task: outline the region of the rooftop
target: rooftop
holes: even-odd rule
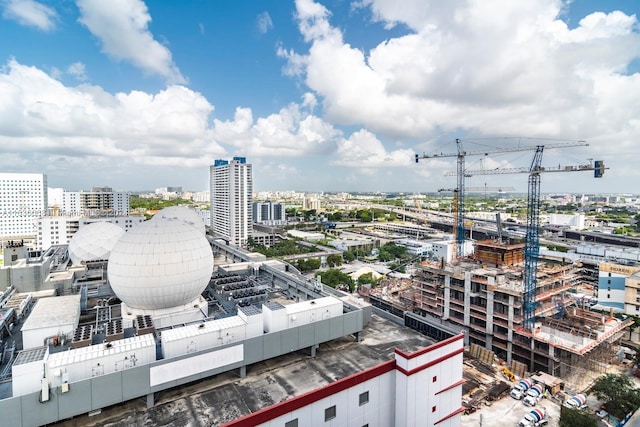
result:
[[[37,302],[33,310],[22,327],[22,331],[73,324],[74,326],[77,324],[80,313],[80,294],[66,296],[61,296],[53,298],[40,298]]]
[[[393,359],[395,347],[409,353],[432,344],[432,340],[408,328],[400,326],[374,315],[372,320],[362,333],[362,339],[359,344],[350,336],[320,345],[314,357],[310,357],[307,352],[300,351],[251,365],[247,369],[247,376],[241,380],[233,371],[162,392],[156,398],[156,405],[149,410],[140,398],[102,410],[101,414],[92,417],[82,416],[55,424],[63,427],[109,425],[169,425],[176,426],[199,425],[217,426],[289,398],[324,386],[334,381]]]

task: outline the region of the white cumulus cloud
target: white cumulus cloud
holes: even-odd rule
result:
[[[162,76],[170,83],[186,83],[185,79],[173,61],[171,51],[165,46],[155,40],[148,27],[151,20],[146,4],[140,0],[112,0],[108,1],[96,0],[76,0],[80,11],[79,21],[99,40],[103,50],[107,55],[115,59],[129,62],[146,73]]]
[[[307,52],[298,52],[281,45],[277,53],[288,61],[284,71],[301,78],[322,104],[326,120],[334,123],[361,127],[395,139],[428,139],[438,135],[463,131],[469,135],[516,135],[590,140],[594,151],[605,152],[611,144],[630,149],[640,135],[640,103],[632,100],[640,96],[640,74],[629,74],[629,65],[640,57],[640,37],[637,18],[618,11],[608,13],[596,12],[584,17],[575,28],[569,28],[561,18],[565,4],[559,0],[516,2],[505,0],[465,0],[449,1],[407,0],[400,9],[394,0],[363,0],[355,4],[358,12],[368,11],[373,21],[385,26],[405,29],[399,35],[380,39],[372,49],[366,51],[352,46],[341,30],[331,24],[331,13],[322,5],[312,0],[296,0],[298,29],[309,45]]]
[[[22,25],[36,28],[43,31],[50,31],[55,29],[56,23],[58,16],[55,9],[33,0],[5,0],[0,3],[3,9],[3,18],[13,20]]]

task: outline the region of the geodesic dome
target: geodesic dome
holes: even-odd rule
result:
[[[152,217],[152,221],[164,219],[175,219],[183,221],[193,226],[203,234],[205,234],[206,230],[204,222],[194,210],[183,206],[172,206],[170,207],[164,208],[158,212]]]
[[[114,224],[107,222],[96,222],[81,227],[73,236],[70,241],[68,247],[69,255],[74,265],[79,265],[84,264],[89,261],[102,260],[107,260],[111,250],[115,244],[125,232],[122,228]]]
[[[159,309],[175,307],[191,302],[202,293],[208,284],[213,270],[213,256],[211,247],[205,235],[192,226],[180,220],[168,218],[154,221],[147,221],[131,229],[116,243],[111,252],[108,265],[108,275],[111,286],[116,295],[129,307],[139,309]]]

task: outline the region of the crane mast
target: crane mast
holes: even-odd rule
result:
[[[455,254],[457,259],[464,257],[465,227],[464,215],[465,211],[465,185],[464,178],[470,176],[465,169],[465,156],[479,155],[500,154],[514,152],[536,150],[536,146],[520,146],[508,148],[494,149],[479,151],[467,151],[463,150],[461,139],[455,139],[457,151],[453,153],[415,154],[415,162],[418,163],[420,159],[429,159],[445,157],[456,157],[457,165],[456,172],[457,180],[457,184],[454,196],[456,203],[454,203],[455,210],[454,214]],[[559,148],[589,145],[584,141],[565,141],[565,142],[546,144],[546,148]]]
[[[523,326],[528,330],[533,330],[536,318],[535,314],[536,308],[537,276],[540,242],[539,236],[540,222],[540,193],[541,173],[552,172],[569,172],[594,171],[594,178],[602,178],[605,169],[604,162],[599,160],[591,164],[572,166],[541,167],[544,145],[537,145],[530,167],[487,170],[465,170],[465,176],[500,174],[528,173],[527,219],[525,245],[525,267],[523,277]]]
[[[540,173],[541,163],[544,146],[537,146],[531,165],[528,179],[527,214],[527,220],[525,244],[525,260],[523,306],[524,322],[523,326],[528,330],[532,330],[535,322],[536,297],[537,281],[537,267],[539,255],[539,228],[540,222],[539,218],[540,212]]]
[[[456,258],[462,258],[464,255],[465,229],[464,220],[464,193],[465,195],[464,186],[465,154],[462,150],[460,139],[456,139],[457,151],[458,151],[457,160],[457,188],[455,200],[458,203],[454,203],[456,210],[455,238],[456,244]]]

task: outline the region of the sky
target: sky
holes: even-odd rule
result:
[[[455,186],[456,157],[423,158],[416,165],[415,156],[466,151],[466,170],[528,169],[535,145],[545,145],[542,166],[576,166],[602,159],[608,169],[600,180],[588,172],[542,174],[541,192],[640,193],[640,3],[636,0],[448,0],[246,0],[186,0],[181,2],[129,0],[0,0],[0,172],[47,173],[49,186],[74,191],[109,185],[118,190],[143,191],[172,185],[195,191],[208,190],[209,167],[215,160],[243,156],[253,165],[254,190],[395,192],[422,193]],[[468,187],[510,187],[527,192],[527,173],[474,175],[465,179]],[[519,146],[523,151],[501,153]]]

